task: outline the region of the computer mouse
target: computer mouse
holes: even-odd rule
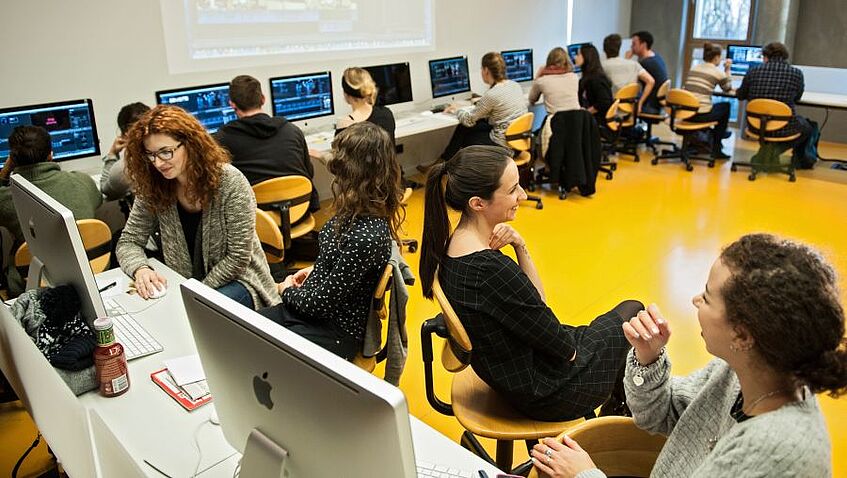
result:
[[[153,288],[153,290],[149,297],[152,299],[158,299],[166,295],[167,291],[167,286],[163,286],[159,288]]]

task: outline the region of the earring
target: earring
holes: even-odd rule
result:
[[[739,350],[739,348],[734,344],[730,344],[729,349],[734,352],[738,352]]]

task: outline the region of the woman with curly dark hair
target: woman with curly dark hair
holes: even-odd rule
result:
[[[628,358],[625,382],[627,401],[639,428],[669,436],[650,475],[699,477],[734,476],[752,477],[793,476],[823,477],[832,475],[831,444],[815,393],[827,392],[836,398],[847,391],[847,344],[844,312],[839,296],[835,272],[818,253],[807,246],[765,234],[746,235],[725,248],[712,267],[704,291],[693,298],[706,350],[716,356],[706,367],[686,377],[672,377],[664,348],[671,335],[669,324],[654,304],[622,326],[633,349]],[[563,445],[550,438],[531,452],[537,468],[551,477],[605,477],[576,442],[566,437]]]
[[[398,239],[398,229],[403,220],[404,210],[400,203],[402,196],[400,167],[396,160],[392,139],[385,130],[369,122],[360,122],[347,127],[336,136],[332,146],[333,158],[328,164],[328,171],[333,174],[334,216],[324,226],[319,235],[319,254],[314,266],[302,270],[277,285],[283,303],[259,312],[349,361],[361,350],[373,292],[390,255],[392,238]]]
[[[249,183],[239,171],[229,164],[229,154],[217,144],[194,117],[178,107],[160,105],[143,115],[128,133],[126,166],[136,199],[115,252],[123,271],[134,278],[139,295],[144,298],[158,297],[166,286],[165,278],[149,266],[143,247],[156,228],[160,230],[164,262],[181,275],[197,279],[233,299],[251,308],[274,305],[280,301],[255,229],[255,199]]]

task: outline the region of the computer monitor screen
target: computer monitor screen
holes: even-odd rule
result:
[[[518,82],[532,81],[533,77],[533,53],[531,49],[524,49],[522,50],[514,50],[501,52],[506,66],[506,78]]]
[[[571,44],[567,46],[568,54],[572,63],[574,67],[574,72],[578,73],[582,69],[576,65],[576,57],[579,52],[580,48],[584,45],[591,45],[590,41],[585,43],[579,43]]]
[[[384,106],[413,101],[409,63],[397,63],[391,64],[365,67],[375,82],[378,88],[378,95],[377,104]]]
[[[38,272],[42,273],[49,285],[68,284],[73,286],[81,302],[81,313],[90,326],[97,317],[106,317],[106,312],[72,212],[43,191],[19,175],[13,174],[11,178],[11,194],[26,242],[32,255],[32,264],[43,264],[43,272],[31,267],[28,279],[28,289],[31,282],[38,286]]]
[[[271,78],[270,83],[273,111],[274,116],[283,116],[291,121],[302,120],[334,114],[332,91],[331,72],[324,72],[301,75]]]
[[[252,452],[256,434],[286,451],[285,476],[365,478],[376,476],[411,478],[417,476],[408,410],[404,395],[400,390],[302,337],[192,279],[181,284],[183,302],[224,436],[232,446],[243,453],[241,476],[274,476],[267,470],[247,469],[253,462]]]
[[[41,126],[50,133],[54,160],[59,161],[91,156],[100,154],[99,141],[93,111],[92,101],[88,99],[76,100],[0,109],[0,168],[9,156],[10,149],[8,139],[15,127],[28,125]]]
[[[762,46],[742,45],[729,45],[727,48],[727,58],[732,61],[731,70],[731,75],[738,76],[744,76],[749,70],[752,67],[763,63]]]
[[[435,98],[468,92],[471,90],[467,57],[453,57],[455,58],[438,59],[429,61],[429,70],[431,82],[433,99]]]
[[[156,100],[158,104],[174,105],[182,108],[190,113],[205,127],[208,132],[213,133],[226,123],[236,119],[235,111],[229,104],[229,83],[224,83],[217,84],[160,91],[156,91]]]

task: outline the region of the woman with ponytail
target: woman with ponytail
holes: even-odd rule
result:
[[[585,416],[606,401],[620,382],[626,356],[630,348],[623,334],[622,324],[644,308],[638,301],[625,301],[587,326],[575,327],[561,324],[546,303],[543,285],[525,242],[518,232],[507,223],[514,220],[519,204],[526,196],[518,181],[519,174],[508,150],[494,146],[468,146],[448,161],[434,166],[428,176],[420,273],[425,297],[430,298],[436,273],[446,296],[457,313],[473,344],[471,366],[480,377],[524,414],[537,420],[567,420]],[[458,224],[451,235],[448,207],[462,214]],[[499,250],[507,245],[514,249],[518,264]],[[622,398],[617,394],[614,404],[619,405]]]
[[[639,428],[669,436],[650,476],[712,477],[717,476],[758,477],[785,476],[832,477],[831,444],[815,393],[826,393],[835,398],[847,391],[847,345],[844,310],[839,301],[836,273],[817,252],[806,246],[766,234],[745,235],[725,248],[712,267],[703,292],[692,298],[707,351],[716,356],[706,367],[686,377],[670,377],[670,362],[664,350],[671,333],[668,323],[654,304],[624,325],[625,335],[634,348],[627,360],[625,384],[627,402]],[[536,468],[552,477],[605,477],[576,442],[566,437],[564,444],[548,439],[531,452]]]

